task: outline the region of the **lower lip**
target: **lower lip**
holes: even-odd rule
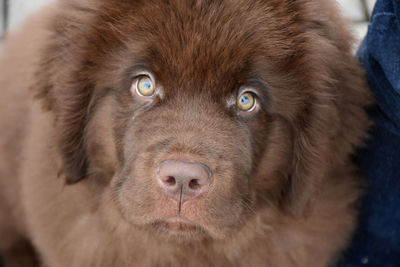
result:
[[[172,217],[170,218],[164,219],[159,221],[159,224],[164,227],[169,229],[170,230],[180,232],[184,232],[188,231],[199,230],[200,226],[191,221],[181,217]]]

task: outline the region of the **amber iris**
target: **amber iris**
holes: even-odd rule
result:
[[[251,111],[254,109],[256,101],[254,95],[250,92],[245,92],[240,95],[239,96],[237,100],[237,105],[240,110],[245,111]]]
[[[150,97],[154,95],[155,91],[155,87],[154,83],[150,77],[146,76],[141,76],[143,77],[138,78],[136,88],[137,86],[137,91],[139,95],[146,97]]]

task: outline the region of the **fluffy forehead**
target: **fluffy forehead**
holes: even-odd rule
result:
[[[295,33],[301,32],[293,27],[301,27],[300,23],[295,26],[296,19],[295,5],[289,1],[212,1],[206,0],[180,1],[176,0],[168,1],[126,1],[104,0],[96,11],[97,15],[92,24],[100,42],[91,41],[102,48],[95,51],[105,51],[115,50],[117,46],[124,50],[124,60],[131,60],[130,64],[140,64],[153,71],[159,80],[172,81],[177,84],[194,87],[203,87],[219,86],[218,82],[227,87],[232,87],[258,75],[267,68],[274,68],[278,69],[289,60],[293,60],[293,53],[300,50],[297,44],[301,42],[300,38],[296,39]],[[110,47],[105,50],[104,43]]]

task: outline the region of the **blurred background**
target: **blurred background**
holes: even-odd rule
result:
[[[12,30],[18,28],[27,16],[38,9],[55,0],[0,0],[0,37],[3,36],[6,30]],[[352,31],[359,41],[366,34],[370,14],[376,1],[377,0],[336,0],[341,8],[344,15],[352,21]],[[320,0],[325,1],[327,0]]]

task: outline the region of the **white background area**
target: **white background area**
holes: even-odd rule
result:
[[[338,4],[341,9],[343,14],[353,22],[352,27],[353,32],[359,41],[364,37],[367,32],[368,24],[365,17],[361,0],[337,0]],[[370,16],[374,6],[377,0],[365,0],[368,10]]]
[[[43,6],[49,3],[55,1],[53,0],[9,0],[9,24],[10,30],[12,30],[19,26],[24,21],[27,16],[41,8]]]

